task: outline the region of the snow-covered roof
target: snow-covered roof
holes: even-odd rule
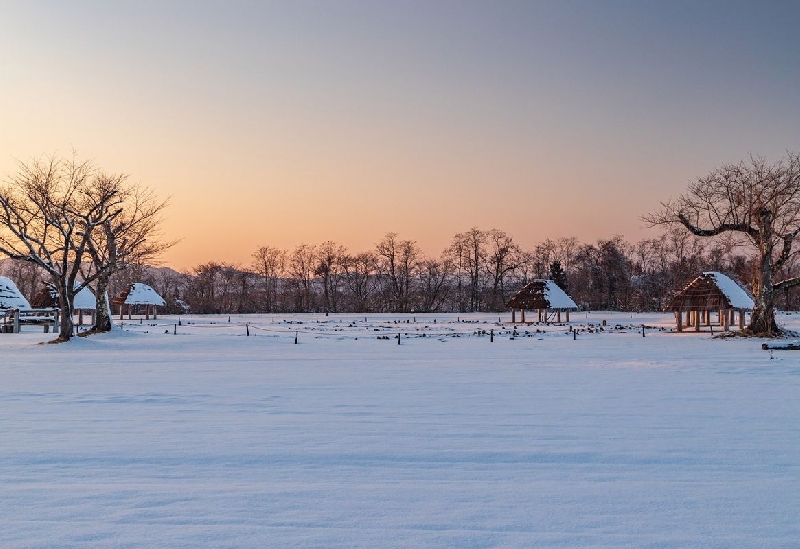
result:
[[[73,309],[92,310],[96,310],[96,301],[95,296],[88,287],[85,287],[74,296]]]
[[[666,309],[674,311],[701,310],[716,310],[729,309],[752,310],[754,306],[752,298],[733,280],[722,273],[709,271],[698,276],[672,298]]]
[[[561,309],[577,308],[576,303],[552,280],[545,280],[546,285],[544,289],[545,297],[550,304],[550,308]]]
[[[23,296],[14,282],[9,278],[4,276],[0,276],[0,308],[3,309],[9,308],[30,309],[31,307],[27,299]]]
[[[166,304],[165,300],[151,287],[142,283],[133,283],[128,292],[124,304],[129,305],[151,305],[162,306]]]
[[[547,279],[538,279],[532,281],[520,290],[509,302],[507,306],[513,309],[559,309],[563,310],[570,309],[577,309],[577,305],[553,280]]]
[[[713,278],[717,286],[729,301],[731,307],[737,309],[753,309],[754,305],[754,301],[750,297],[736,282],[729,277],[719,272],[704,272],[703,275]]]

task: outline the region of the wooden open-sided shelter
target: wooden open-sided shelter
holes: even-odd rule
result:
[[[6,277],[0,277],[0,330],[4,333],[19,333],[21,325],[33,325],[42,326],[46,333],[51,327],[55,328],[58,323],[58,308],[32,308],[30,303],[22,294],[12,280]]]
[[[146,319],[148,319],[152,311],[153,319],[157,319],[157,307],[166,305],[165,300],[151,287],[142,283],[132,283],[128,289],[119,296],[112,300],[112,304],[119,307],[120,320],[123,320],[124,309],[127,305],[128,317],[130,319],[134,307],[143,307],[145,312]]]
[[[666,309],[674,312],[678,332],[683,331],[684,327],[688,328],[693,327],[695,331],[701,331],[701,325],[711,326],[711,313],[716,311],[719,324],[726,332],[733,323],[737,312],[739,329],[744,329],[746,312],[752,311],[754,304],[753,300],[737,283],[727,276],[718,272],[704,272],[673,297]]]
[[[516,323],[516,311],[520,310],[521,316],[520,322],[525,324],[525,310],[538,310],[538,322],[547,322],[549,312],[554,311],[556,315],[556,322],[561,322],[561,313],[565,312],[566,322],[569,322],[569,311],[577,309],[577,305],[553,280],[545,279],[538,279],[531,282],[524,287],[506,304],[512,310],[512,323]]]

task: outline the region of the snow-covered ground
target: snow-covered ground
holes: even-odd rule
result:
[[[494,315],[272,315],[241,317],[189,317],[126,321],[122,331],[56,346],[36,344],[53,337],[26,326],[22,334],[0,334],[0,547],[304,548],[449,547],[797,547],[800,533],[800,352],[762,352],[759,340],[711,339],[709,334],[670,333],[671,316],[575,312],[576,340],[565,326],[527,326],[514,333]],[[781,320],[800,329],[800,314]]]

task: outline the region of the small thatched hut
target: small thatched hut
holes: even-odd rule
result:
[[[96,304],[96,300],[94,295],[88,287],[85,287],[74,296],[73,305],[73,313],[78,313],[78,326],[84,325],[84,314],[89,315],[91,320],[91,325],[95,324]],[[55,288],[51,285],[46,285],[38,292],[33,301],[34,308],[59,308],[59,303],[58,294]]]
[[[129,320],[132,314],[132,309],[136,306],[144,308],[146,320],[152,311],[153,319],[157,319],[157,307],[166,305],[165,300],[151,287],[142,283],[132,283],[128,289],[119,296],[113,299],[111,303],[119,307],[120,320],[123,320],[124,307],[127,306]]]
[[[549,311],[556,311],[556,322],[561,322],[561,311],[565,312],[567,322],[569,322],[569,310],[577,310],[577,305],[553,280],[545,279],[538,279],[531,282],[524,287],[508,302],[507,306],[512,312],[512,323],[516,323],[516,309],[521,311],[521,322],[525,324],[525,310],[538,310],[538,322],[547,322]]]
[[[734,314],[738,312],[738,321],[739,329],[744,329],[746,312],[752,311],[754,304],[752,299],[737,283],[727,276],[718,272],[704,272],[673,297],[666,309],[674,312],[678,332],[683,331],[684,327],[694,327],[695,331],[701,331],[701,324],[711,327],[711,312],[716,310],[718,317],[718,323],[727,331],[730,325],[734,324]]]

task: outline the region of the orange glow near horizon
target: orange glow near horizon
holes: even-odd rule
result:
[[[163,227],[165,239],[180,241],[162,257],[163,264],[183,271],[213,260],[248,266],[252,252],[264,244],[286,249],[333,240],[354,252],[371,250],[387,231],[417,242],[427,255],[437,257],[456,233],[475,227],[503,229],[528,251],[544,239],[574,236],[586,243],[620,234],[632,242],[656,234],[643,228],[639,217],[685,189],[686,183],[720,164],[759,154],[776,159],[800,142],[800,111],[796,107],[796,8],[777,5],[725,10],[731,24],[721,25],[714,6],[583,4],[579,10],[554,3],[490,4],[463,2],[456,11],[447,3],[360,2],[304,3],[185,4],[181,1],[155,5],[113,3],[89,9],[66,5],[8,4],[0,21],[0,46],[5,53],[0,91],[0,175],[15,171],[14,159],[76,152],[106,171],[126,174],[171,200]]]

